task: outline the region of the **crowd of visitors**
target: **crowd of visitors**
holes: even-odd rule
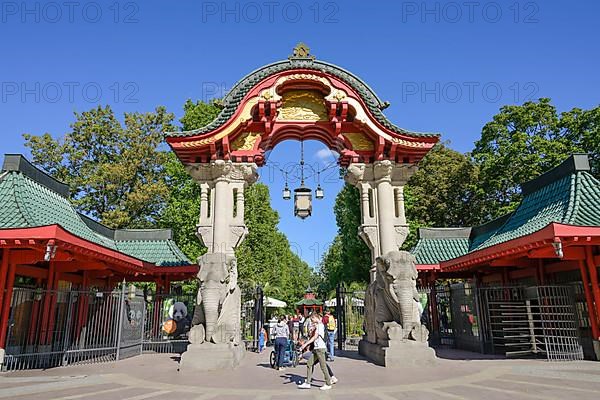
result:
[[[326,361],[334,361],[335,345],[335,339],[337,332],[337,322],[335,317],[327,310],[323,316],[315,312],[306,318],[302,314],[290,315],[283,315],[276,319],[277,323],[271,323],[269,334],[265,326],[259,333],[258,342],[258,351],[262,352],[267,344],[269,335],[274,346],[275,361],[272,367],[280,371],[285,369],[285,351],[297,351],[297,356],[306,360],[307,370],[306,380],[297,386],[302,389],[310,389],[314,367],[318,364],[324,376],[325,384],[319,389],[324,390],[331,390],[331,385],[337,383],[338,379],[334,375],[332,370]]]

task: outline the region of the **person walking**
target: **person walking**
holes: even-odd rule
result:
[[[312,326],[311,337],[301,346],[300,350],[301,352],[313,343],[312,355],[311,355],[307,363],[307,376],[306,381],[298,386],[301,389],[311,389],[311,384],[314,364],[318,362],[325,379],[325,384],[319,390],[329,390],[332,386],[331,378],[327,368],[326,359],[326,344],[324,339],[325,333],[325,328],[322,322],[322,316],[315,312],[311,314],[310,319]]]
[[[280,316],[274,332],[275,337],[274,341],[275,351],[275,368],[278,370],[282,370],[284,369],[283,365],[285,357],[285,351],[290,333],[288,326],[287,321],[285,316]]]
[[[327,361],[334,361],[335,343],[335,338],[337,330],[337,322],[335,318],[330,311],[326,311],[325,315],[323,318],[323,322],[326,328],[327,332],[327,339],[328,355],[329,357]]]
[[[332,384],[336,384],[339,380],[338,379],[335,375],[330,365],[328,363],[327,365],[327,369],[329,374],[331,378],[331,382]],[[306,349],[303,350],[305,351],[300,353],[302,358],[307,361],[309,360],[312,354],[312,352],[310,351],[306,351]],[[300,338],[298,344],[301,345],[307,340]],[[313,373],[314,371],[314,363],[312,367]]]

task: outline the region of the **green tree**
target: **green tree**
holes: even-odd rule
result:
[[[577,150],[572,139],[565,135],[561,127],[561,121],[556,109],[546,97],[536,101],[527,102],[522,105],[513,105],[503,106],[498,114],[483,127],[481,137],[475,144],[475,148],[471,155],[480,168],[480,186],[485,196],[485,218],[492,219],[513,210],[521,199],[520,184],[536,177],[560,163],[571,153]]]
[[[417,227],[448,227],[471,226],[480,223],[482,216],[482,202],[483,194],[479,186],[479,169],[468,156],[448,148],[445,144],[438,144],[419,162],[419,168],[408,182],[405,191],[406,212],[410,228],[410,236],[402,247],[410,250],[416,243]]]
[[[576,150],[589,154],[592,173],[598,178],[600,178],[600,105],[590,110],[583,110],[579,108],[575,108],[570,111],[561,114],[560,126],[564,131],[564,135],[572,144]]]
[[[71,199],[78,210],[99,220],[111,228],[141,228],[153,226],[162,213],[169,192],[165,179],[165,164],[169,153],[160,148],[164,131],[172,129],[173,114],[167,112],[164,107],[157,107],[153,113],[125,113],[123,124],[118,120],[109,106],[99,107],[80,113],[75,113],[75,121],[63,138],[54,139],[48,132],[40,136],[25,134],[25,145],[30,148],[33,162],[58,179],[68,184],[71,192]]]
[[[311,281],[311,268],[297,256],[291,249],[289,242],[283,233],[278,230],[279,216],[277,212],[271,208],[269,190],[266,185],[258,183],[251,186],[245,190],[245,221],[249,231],[248,235],[236,251],[240,281],[252,287],[257,284],[262,286],[266,295],[276,296],[291,305],[299,300]]]

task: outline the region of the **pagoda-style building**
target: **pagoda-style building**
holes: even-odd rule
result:
[[[56,319],[66,317],[57,315],[57,291],[110,291],[122,282],[155,282],[158,293],[169,291],[170,282],[192,278],[197,274],[198,267],[190,262],[173,241],[171,230],[165,229],[121,229],[113,230],[76,211],[70,203],[68,186],[58,181],[34,166],[21,155],[5,155],[0,181],[0,366],[4,355],[11,311],[26,300],[12,296],[16,286],[40,293],[33,299],[26,299],[33,305],[27,316],[28,320],[13,321],[13,332],[32,339],[42,337],[41,342],[51,342]],[[79,302],[81,311],[77,310],[78,325],[74,332],[80,332],[86,322],[84,313],[83,302]]]
[[[298,313],[302,315],[306,318],[313,312],[323,313],[323,301],[317,299],[315,294],[310,287],[306,291],[304,295],[303,299],[295,303],[296,307]]]
[[[600,359],[600,278],[599,274],[600,258],[600,182],[591,173],[587,155],[577,154],[571,156],[558,166],[533,180],[521,185],[523,200],[514,211],[480,226],[463,228],[420,228],[419,240],[412,253],[416,256],[421,283],[432,283],[441,278],[455,278],[468,279],[478,287],[512,287],[517,289],[511,294],[513,299],[520,295],[519,287],[544,287],[547,292],[556,291],[559,285],[571,285],[574,289],[562,305],[553,305],[555,318],[551,314],[545,319],[554,318],[552,323],[567,325],[567,320],[562,321],[556,315],[570,313],[569,320],[573,322],[577,333],[574,337],[581,342],[587,357]],[[542,295],[547,310],[557,301],[558,296]],[[507,322],[503,329],[511,328]],[[571,300],[575,308],[569,306]],[[509,302],[502,307],[510,307]],[[517,326],[510,329],[518,330]]]

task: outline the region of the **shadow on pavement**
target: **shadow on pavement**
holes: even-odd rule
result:
[[[446,346],[438,346],[433,348],[437,357],[441,359],[454,360],[462,360],[466,361],[475,360],[503,360],[507,358],[502,355],[485,354],[463,350],[456,349]]]

